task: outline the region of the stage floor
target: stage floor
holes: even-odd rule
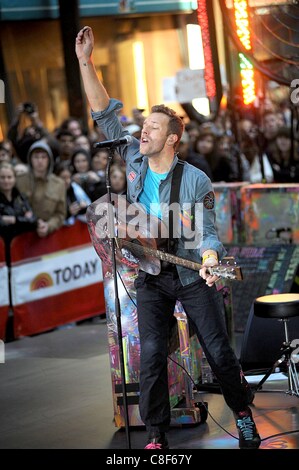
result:
[[[110,372],[107,342],[107,329],[105,320],[99,320],[98,323],[85,323],[75,327],[57,330],[44,334],[26,338],[6,344],[6,363],[0,365],[0,449],[126,449],[126,433],[114,426]],[[267,381],[262,392],[257,393],[254,403],[253,411],[260,434],[263,440],[261,449],[299,449],[299,432],[265,439],[269,436],[299,429],[299,398],[289,396],[281,392],[273,392],[274,389],[286,389],[288,381],[284,380]],[[209,416],[207,422],[193,427],[171,427],[169,438],[171,449],[238,449],[238,441],[224,432]],[[214,419],[236,437],[237,433],[232,414],[226,405],[221,395],[212,393],[201,393],[200,397],[207,402]],[[131,428],[131,449],[143,449],[146,438],[146,434],[143,428]]]

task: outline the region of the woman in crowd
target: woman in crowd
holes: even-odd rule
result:
[[[91,200],[95,200],[94,198],[95,186],[100,180],[99,176],[95,172],[90,169],[90,154],[84,149],[76,149],[73,154],[71,160],[73,171],[73,175],[72,179],[83,188],[83,189],[90,198]]]
[[[195,139],[193,146],[193,151],[197,154],[197,158],[203,160],[208,166],[210,170],[209,177],[213,180],[213,170],[215,166],[215,146],[216,138],[214,134],[209,130],[205,130],[201,131],[200,135]],[[191,162],[195,166],[197,166],[195,160]]]
[[[277,131],[273,145],[269,154],[270,161],[272,166],[274,177],[274,181],[278,183],[299,183],[299,167],[298,144],[297,140],[294,143],[294,152],[292,152],[292,143],[291,128],[283,127]]]
[[[55,167],[55,174],[64,181],[66,189],[67,213],[65,225],[73,225],[77,219],[81,220],[82,222],[86,222],[86,218],[85,215],[87,207],[91,202],[90,198],[88,196],[80,185],[72,180],[72,173],[69,165],[67,161],[61,162]]]
[[[126,173],[125,166],[116,163],[111,166],[110,174],[111,188],[111,192],[118,194],[125,194],[126,192]]]
[[[273,183],[273,171],[270,163],[266,153],[262,153],[262,161],[259,153],[259,149],[254,139],[249,136],[244,137],[241,143],[241,150],[247,161],[249,166],[248,170],[248,176],[247,180],[252,183],[263,183],[261,182],[269,183]],[[246,180],[246,178],[243,179]]]
[[[99,177],[99,181],[95,184],[93,193],[92,197],[94,201],[106,193],[107,189],[106,188],[106,171],[109,155],[109,150],[104,148],[101,149],[97,148],[92,151],[91,168]]]
[[[74,144],[75,150],[80,149],[85,149],[89,154],[91,150],[91,144],[89,139],[86,135],[82,134],[80,135],[75,137],[74,140]]]
[[[9,255],[9,244],[13,237],[27,231],[35,231],[37,224],[37,220],[33,213],[27,198],[16,188],[16,177],[14,168],[9,162],[2,162],[0,165],[0,236],[6,241],[6,251]]]

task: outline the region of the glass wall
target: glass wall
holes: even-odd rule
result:
[[[172,15],[171,14],[137,17],[109,17],[85,18],[84,22],[93,28],[96,42],[94,56],[96,68],[110,95],[121,99],[124,103],[123,114],[130,116],[133,107],[140,107],[148,110],[152,105],[163,102],[163,79],[174,76],[179,69],[188,66],[188,56],[185,35],[186,24],[195,16],[191,14]],[[68,114],[67,100],[60,26],[58,20],[42,20],[42,21],[10,22],[2,23],[2,44],[7,75],[5,79],[10,84],[14,105],[27,101],[33,101],[38,107],[41,119],[49,130],[53,130]],[[7,124],[1,115],[2,132],[6,132]],[[183,113],[181,107],[176,103],[168,104]]]

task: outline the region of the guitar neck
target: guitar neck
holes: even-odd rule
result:
[[[124,239],[117,239],[119,245],[123,247],[127,246],[130,249],[137,254],[145,254],[173,264],[178,265],[197,271],[201,270],[202,264],[189,260],[164,252],[160,250],[157,250],[130,242]]]

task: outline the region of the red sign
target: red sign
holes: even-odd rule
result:
[[[12,262],[11,275],[11,282],[12,302],[14,314],[14,329],[15,337],[19,337],[42,332],[67,323],[84,319],[105,312],[105,307],[102,278],[102,269],[101,262],[92,246],[86,224],[79,222],[70,227],[63,227],[46,238],[42,239],[32,232],[18,236],[13,241],[11,247],[11,258]]]

